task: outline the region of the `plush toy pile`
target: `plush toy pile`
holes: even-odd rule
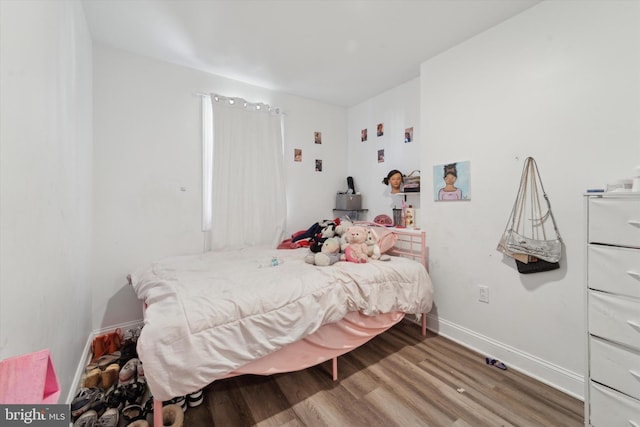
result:
[[[280,244],[280,248],[290,247],[288,248],[307,247],[313,252],[317,253],[321,252],[322,245],[326,239],[336,236],[336,229],[339,228],[344,221],[339,218],[336,218],[332,220],[325,220],[315,223],[306,230],[300,231],[292,235],[291,239],[286,240]]]
[[[373,228],[354,224],[346,219],[336,218],[332,220],[325,220],[317,222],[307,229],[294,234],[291,239],[287,239],[280,244],[279,248],[290,248],[309,247],[309,253],[304,257],[307,263],[319,266],[329,266],[339,261],[344,261],[358,263],[365,263],[371,260],[390,260],[389,256],[382,253],[379,243],[378,235]]]

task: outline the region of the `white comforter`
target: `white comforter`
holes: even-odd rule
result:
[[[412,260],[394,257],[389,261],[374,261],[364,264],[340,262],[328,267],[318,267],[303,262],[307,249],[283,250],[256,247],[167,258],[131,273],[131,282],[139,298],[147,304],[143,328],[137,347],[151,391],[156,398],[166,400],[198,390],[241,366],[309,335],[325,324],[340,320],[349,311],[360,311],[368,315],[398,311],[418,314],[430,311],[433,298],[432,284],[423,266]],[[273,256],[285,261],[276,267],[259,268]]]

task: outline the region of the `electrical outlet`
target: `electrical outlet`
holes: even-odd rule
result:
[[[482,285],[478,285],[479,294],[478,299],[480,302],[489,303],[489,290],[488,286]]]

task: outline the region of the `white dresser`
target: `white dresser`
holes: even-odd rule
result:
[[[587,322],[588,328],[587,359],[587,371],[585,381],[585,424],[600,427],[640,427],[640,194],[622,194],[617,196],[605,194],[601,196],[587,196],[588,245],[587,250]]]

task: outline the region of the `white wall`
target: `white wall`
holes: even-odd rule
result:
[[[91,42],[81,6],[77,2],[23,1],[4,1],[0,2],[0,248],[0,359],[49,348],[62,387],[61,402],[69,389],[91,327],[91,296],[93,285],[88,279],[91,256],[92,223],[91,206],[92,157],[91,112]]]
[[[381,182],[390,170],[397,169],[407,174],[420,169],[420,118],[419,114],[420,100],[420,79],[416,78],[348,109],[348,173],[354,178],[356,190],[362,193],[363,207],[368,209],[368,220],[373,220],[378,214],[386,214],[392,217],[392,209],[395,202],[388,194],[389,188]],[[414,130],[414,140],[409,143],[404,143],[404,131],[411,126]],[[419,209],[420,201],[419,195],[407,195],[407,202]],[[384,123],[384,135],[380,137],[376,136],[377,123]],[[379,149],[384,149],[385,157],[383,163],[379,163],[377,154]],[[362,129],[368,129],[367,142],[361,142],[361,133]],[[416,209],[416,225],[420,226],[420,210]],[[346,183],[342,189],[346,189]]]
[[[373,197],[384,187],[379,183],[389,168],[413,169],[416,155],[426,180],[433,165],[456,160],[471,160],[472,201],[435,203],[430,192],[423,190],[421,224],[429,236],[430,268],[436,287],[436,306],[430,318],[430,327],[578,395],[583,367],[584,224],[582,190],[628,175],[640,161],[639,11],[637,2],[546,2],[423,64],[419,81],[410,81],[348,111],[99,46],[94,47],[94,104],[91,85],[92,49],[81,9],[76,2],[18,1],[0,1],[0,144],[0,358],[50,347],[64,390],[69,390],[79,355],[90,331],[141,318],[139,304],[124,279],[134,267],[165,254],[200,251],[200,100],[194,93],[214,91],[280,106],[287,112],[285,159],[289,199],[289,233],[305,228],[319,219],[332,217],[336,191],[345,189],[345,176],[352,175],[372,214],[383,209]],[[537,157],[566,243],[566,256],[558,272],[523,277],[494,250],[512,204],[522,163],[527,154]],[[390,138],[414,125],[416,144],[407,146]],[[490,304],[477,303],[478,283],[490,285]],[[378,144],[387,151],[384,165],[368,157],[377,153]],[[385,122],[385,140],[376,141],[375,124]],[[292,163],[293,148],[303,148],[303,163]],[[323,131],[323,145],[313,145],[313,131]],[[314,159],[324,159],[324,173],[314,172]],[[369,128],[369,142],[362,146],[359,130]],[[95,145],[92,152],[92,107]]]
[[[201,98],[195,94],[213,92],[228,96],[238,96],[254,102],[261,101],[285,110],[285,161],[287,184],[289,219],[287,234],[306,229],[318,220],[331,217],[337,191],[346,172],[345,144],[346,109],[275,92],[186,68],[97,45],[94,49],[94,62],[95,218],[95,261],[92,272],[93,300],[93,325],[95,329],[141,319],[141,307],[132,290],[126,283],[126,276],[135,268],[162,256],[200,252],[204,246],[201,225]],[[303,149],[303,162],[293,163],[293,148]],[[322,131],[322,144],[314,144],[314,131]],[[323,172],[315,172],[315,159],[323,159]]]
[[[433,190],[420,194],[430,251],[430,270],[436,289],[435,308],[429,319],[430,327],[581,397],[584,366],[585,221],[583,191],[622,177],[630,177],[640,158],[640,3],[627,1],[564,1],[542,3],[425,63],[421,67],[421,118],[422,170],[428,172],[433,165],[464,160],[471,161],[471,202],[433,202]],[[513,205],[523,161],[528,156],[536,157],[566,248],[560,271],[529,275],[519,275],[511,258],[504,258],[495,249]],[[478,284],[490,287],[490,304],[478,303]]]

